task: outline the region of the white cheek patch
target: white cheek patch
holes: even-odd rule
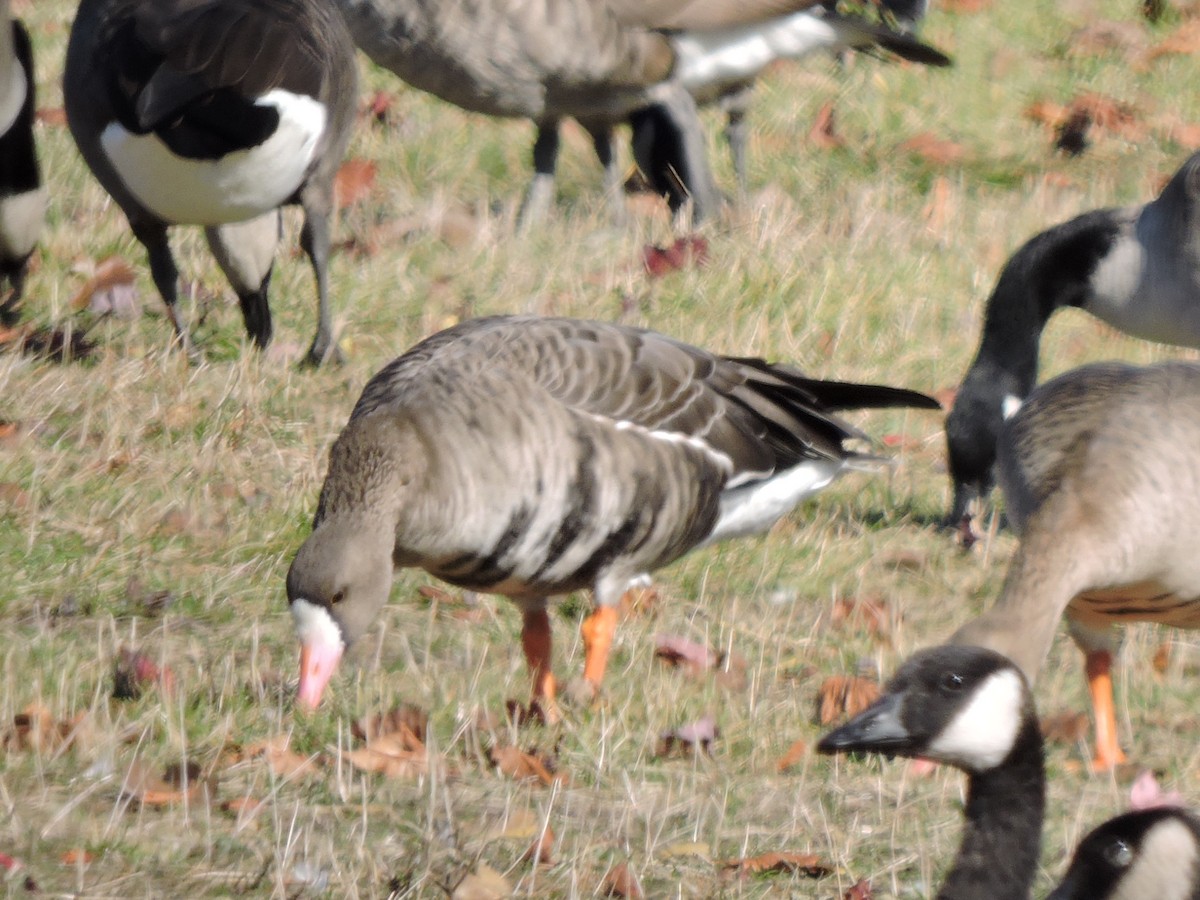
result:
[[[1007,394],[1002,401],[1001,410],[1003,419],[1007,420],[1013,417],[1020,409],[1023,404],[1023,400],[1012,394]]]
[[[1023,688],[1020,676],[1012,669],[1003,669],[991,675],[974,691],[965,707],[960,710],[930,745],[924,754],[934,759],[960,765],[971,771],[986,771],[1000,764],[1010,754],[1023,723],[1022,705]]]
[[[1151,897],[1157,900],[1189,900],[1194,896],[1192,883],[1197,862],[1197,848],[1195,836],[1181,821],[1169,817],[1156,824],[1145,836],[1135,861],[1118,883],[1116,891],[1111,895],[1114,900],[1144,900]]]
[[[27,82],[25,73],[18,60],[14,58],[11,62],[11,69],[9,76],[8,90],[0,96],[0,134],[6,133],[14,124],[25,102],[27,90]],[[3,21],[4,27],[12,27],[6,16]]]
[[[301,644],[318,646],[344,648],[344,642],[339,628],[326,608],[298,597],[291,604],[291,608],[296,634]]]
[[[189,159],[174,154],[155,134],[133,135],[116,122],[110,123],[101,136],[103,149],[127,187],[147,209],[171,224],[219,225],[247,220],[280,206],[293,195],[305,178],[326,123],[326,108],[314,98],[274,89],[259,99],[256,105],[276,107],[281,117],[277,129],[264,143],[214,160]]]

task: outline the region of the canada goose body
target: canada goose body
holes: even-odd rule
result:
[[[986,305],[979,350],[964,379],[946,423],[948,458],[954,496],[946,523],[959,524],[975,499],[985,497],[993,485],[997,439],[1006,415],[1011,414],[1036,384],[1040,335],[1053,311],[1066,306],[1080,307],[1129,335],[1181,346],[1200,346],[1200,153],[1188,159],[1155,200],[1145,205],[1092,211],[1037,235],[1008,260]]]
[[[0,276],[7,284],[9,295],[0,299],[0,321],[10,323],[16,319],[23,291],[27,264],[42,230],[47,202],[46,192],[41,180],[34,139],[35,84],[31,41],[22,23],[11,16],[9,0],[0,0]]]
[[[937,895],[938,900],[1028,900],[1038,864],[1045,797],[1043,746],[1033,701],[1021,671],[1002,655],[977,647],[949,646],[920,651],[902,665],[875,704],[843,726],[824,736],[817,747],[823,753],[863,751],[908,757],[921,757],[959,767],[969,775],[962,845]]]
[[[602,677],[620,596],[633,578],[666,564],[705,542],[764,530],[803,499],[849,469],[873,461],[843,445],[861,434],[835,416],[837,409],[894,405],[932,407],[934,400],[907,390],[810,380],[785,367],[721,357],[641,329],[570,319],[497,317],[470,321],[430,337],[380,371],[367,385],[333,448],[312,531],[292,563],[286,587],[302,645],[301,701],[315,707],[342,651],[368,628],[387,599],[394,567],[419,567],[454,584],[511,597],[525,611],[524,646],[538,698],[553,701],[546,599],[592,587],[597,611],[585,623],[585,681],[596,687]]]
[[[1070,866],[1061,883],[1049,896],[1048,900],[1200,900],[1200,820],[1192,812],[1174,807],[1160,807],[1125,813],[1109,820],[1089,833],[1077,848]]]
[[[949,645],[920,651],[903,664],[876,703],[843,726],[824,736],[817,747],[823,753],[859,751],[930,759],[959,767],[969,776],[963,840],[958,853],[937,895],[938,900],[1028,900],[1038,866],[1045,797],[1044,752],[1035,705],[1021,669],[1005,656],[978,646]],[[1060,885],[1050,895],[1048,900],[1197,900],[1200,896],[1200,819],[1179,808],[1153,808],[1120,815],[1095,828],[1080,844]]]
[[[1200,522],[1200,365],[1173,361],[1143,368],[1108,362],[1075,369],[1038,387],[1000,432],[997,471],[1020,542],[996,604],[956,632],[954,642],[987,646],[1014,658],[1031,681],[1036,678],[1064,611],[1076,642],[1086,654],[1097,728],[1096,767],[1107,768],[1124,759],[1116,739],[1109,667],[1121,635],[1114,626],[1129,620],[1153,621],[1184,628],[1200,628],[1200,558],[1192,541]]]
[[[576,117],[590,133],[606,172],[606,188],[614,195],[619,186],[611,134],[613,124],[633,120],[635,155],[656,188],[666,193],[676,209],[690,196],[698,217],[712,212],[719,200],[708,165],[692,92],[709,101],[742,85],[776,57],[804,54],[823,46],[892,43],[894,50],[944,65],[946,57],[905,35],[843,17],[811,0],[755,0],[749,4],[719,0],[662,0],[641,4],[626,0],[560,0],[552,4],[533,4],[520,0],[473,0],[450,4],[427,0],[338,0],[358,45],[378,64],[392,71],[408,83],[468,110],[494,116],[531,118],[539,128],[534,150],[535,175],[521,214],[525,222],[542,218],[552,197],[560,119]]]
[[[152,275],[182,343],[190,349],[190,337],[176,310],[178,275],[166,237],[169,225],[204,225],[210,248],[239,296],[248,333],[260,348],[273,336],[267,292],[280,227],[279,206],[300,203],[306,216],[301,241],[314,266],[319,303],[317,331],[308,360],[320,363],[333,350],[327,282],[333,179],[347,144],[355,112],[356,74],[352,43],[338,12],[318,0],[83,0],[72,29],[64,78],[64,97],[70,129],[88,166],[126,214],[135,235],[148,251]]]

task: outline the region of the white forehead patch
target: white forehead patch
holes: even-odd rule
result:
[[[340,629],[326,608],[298,597],[291,604],[291,608],[296,634],[301,644],[343,648],[344,642]]]
[[[1197,859],[1197,846],[1193,832],[1177,819],[1168,817],[1155,825],[1144,837],[1140,851],[1131,867],[1121,879],[1112,895],[1113,900],[1141,900],[1152,897],[1156,900],[1189,900],[1193,895],[1193,880]]]
[[[970,694],[966,703],[930,745],[925,755],[935,759],[959,765],[971,771],[985,771],[999,765],[1010,753],[1022,725],[1022,685],[1020,677],[1014,669],[1002,669],[992,674]]]

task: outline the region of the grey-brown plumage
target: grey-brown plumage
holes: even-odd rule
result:
[[[555,0],[464,0],[450,4],[433,0],[338,0],[358,45],[376,62],[409,83],[467,110],[494,116],[531,118],[539,128],[533,153],[535,172],[522,212],[523,222],[540,220],[551,203],[560,119],[573,116],[588,130],[605,170],[605,185],[610,197],[620,197],[611,126],[633,118],[635,156],[656,188],[666,194],[676,209],[690,196],[700,217],[713,211],[720,199],[709,169],[692,92],[708,101],[740,88],[775,57],[802,54],[822,46],[886,46],[890,51],[933,64],[948,64],[947,57],[902,33],[838,14],[815,0]],[[809,28],[784,26],[785,20],[798,15],[813,18],[820,35],[809,37]]]
[[[36,153],[34,134],[35,102],[35,83],[32,48],[28,34],[20,21],[12,18],[9,0],[0,0],[0,279],[6,282],[7,294],[0,294],[0,323],[10,324],[18,318],[28,262],[43,228],[47,197],[42,181]]]
[[[631,579],[666,564],[706,541],[764,530],[803,499],[850,468],[879,462],[845,445],[862,434],[836,416],[839,409],[874,406],[937,407],[931,398],[903,389],[809,380],[788,367],[722,357],[641,329],[579,320],[497,317],[470,321],[429,338],[383,369],[367,384],[332,452],[311,535],[298,552],[288,576],[288,595],[303,633],[299,606],[323,610],[334,622],[342,645],[349,645],[370,625],[387,597],[393,567],[419,567],[456,585],[509,596],[530,614],[543,610],[548,597],[592,587],[597,607],[613,609]]]
[[[1065,612],[1075,639],[1087,656],[1098,728],[1096,766],[1105,768],[1123,760],[1116,738],[1108,666],[1120,640],[1115,625],[1131,620],[1153,621],[1185,628],[1200,627],[1200,559],[1193,540],[1200,523],[1200,365],[1174,362],[1141,368],[1117,363],[1092,364],[1066,373],[1038,387],[1001,432],[997,469],[1011,520],[1022,538],[996,605],[956,632],[954,642],[986,646],[1012,657],[1031,680],[1036,677],[1051,644],[1059,619]]]
[[[317,283],[319,324],[307,358],[317,364],[334,351],[328,300],[327,270],[334,177],[348,142],[355,112],[356,74],[353,45],[338,10],[322,0],[83,0],[72,28],[64,77],[64,99],[70,129],[88,166],[124,211],[137,238],[146,247],[153,276],[181,342],[190,349],[190,337],[176,309],[178,274],[168,245],[167,228],[175,224],[202,224],[215,257],[239,296],[248,334],[258,346],[266,346],[273,335],[267,293],[280,224],[278,206],[299,203],[306,214],[300,242],[312,261]]]

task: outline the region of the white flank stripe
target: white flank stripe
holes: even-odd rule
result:
[[[259,146],[229,154],[218,160],[190,160],[174,154],[154,135],[133,135],[114,121],[101,134],[103,148],[128,188],[142,204],[165,221],[180,224],[219,225],[253,218],[281,205],[295,192],[305,177],[327,120],[325,106],[312,98],[276,88],[259,99],[256,105],[275,106],[281,115],[277,130]]]
[[[291,604],[291,608],[296,634],[301,644],[343,648],[344,642],[339,628],[325,608],[298,597]]]
[[[845,463],[840,460],[823,459],[806,461],[760,482],[726,491],[721,495],[719,519],[705,544],[732,538],[762,533],[797,506],[802,501],[827,486],[845,470]]]
[[[799,58],[817,50],[842,45],[842,39],[837,29],[820,17],[807,12],[799,12],[766,23],[713,32],[690,32],[677,36],[673,42],[679,56],[675,77],[690,89],[743,80],[756,74],[777,58]]]
[[[929,746],[923,755],[977,772],[989,770],[1000,764],[1011,751],[1022,724],[1022,684],[1020,675],[1013,669],[1002,669],[989,676],[971,695],[967,704],[950,722]]]
[[[734,468],[732,459],[726,454],[699,437],[678,432],[649,429],[628,420],[618,420],[614,423],[610,420],[600,416],[595,416],[599,421],[614,424],[618,431],[636,431],[657,440],[690,446],[702,452],[709,457],[728,474],[732,474]]]

